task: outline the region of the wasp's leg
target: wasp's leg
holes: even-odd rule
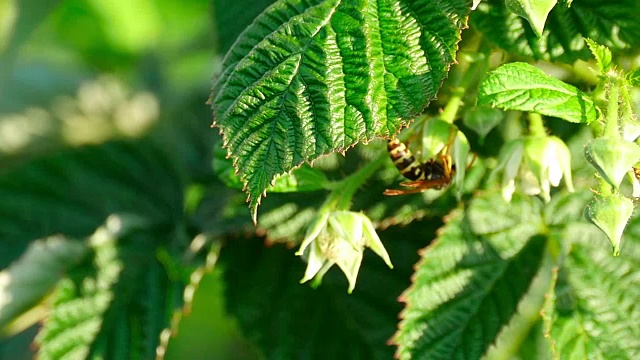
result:
[[[448,184],[449,180],[442,178],[443,179],[427,180],[421,180],[405,182],[401,182],[400,185],[406,187],[414,188],[419,187],[424,187],[425,189],[442,187]]]
[[[414,188],[412,189],[386,189],[383,194],[389,196],[393,196],[409,194],[419,193],[423,192],[429,188]]]
[[[399,185],[407,187],[410,189],[389,189],[385,190],[384,194],[392,196],[398,195],[411,194],[423,192],[429,189],[441,189],[447,185],[448,185],[449,181],[445,179],[439,179],[435,180],[423,180],[408,182],[403,182]]]

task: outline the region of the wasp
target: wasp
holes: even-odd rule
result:
[[[384,195],[402,195],[422,192],[428,189],[442,189],[450,184],[455,170],[455,166],[452,162],[451,157],[448,153],[448,146],[440,153],[437,159],[431,159],[424,163],[417,160],[412,154],[406,145],[395,138],[388,140],[387,147],[391,158],[395,166],[404,177],[412,181],[402,182],[400,185],[409,189],[386,189]]]

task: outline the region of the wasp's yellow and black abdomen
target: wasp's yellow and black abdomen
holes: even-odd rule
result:
[[[392,139],[388,141],[388,149],[391,158],[394,164],[401,174],[407,179],[416,181],[424,179],[425,172],[424,171],[424,165],[417,161],[405,144],[396,139]]]

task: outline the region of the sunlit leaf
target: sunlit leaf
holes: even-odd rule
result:
[[[537,35],[541,36],[544,29],[544,25],[549,13],[557,3],[557,0],[508,0],[505,2],[508,9],[517,15],[521,16],[529,22]]]
[[[13,0],[8,0],[0,3],[0,54],[2,54],[6,47],[14,31],[14,27],[16,22],[17,16],[17,1]]]
[[[533,112],[548,116],[558,117],[570,122],[583,123],[588,123],[596,119],[597,113],[595,106],[591,98],[576,88],[561,81],[554,77],[547,75],[539,69],[527,63],[510,63],[501,66],[491,72],[481,84],[478,99],[478,105],[489,105],[506,110],[516,110]]]
[[[602,244],[606,239],[594,226],[583,224],[568,226],[564,240],[572,243],[571,250],[559,275],[554,296],[551,303],[546,306],[544,314],[548,335],[552,340],[555,359],[585,358],[602,359],[636,359],[640,354],[640,329],[637,325],[640,314],[640,310],[637,305],[637,299],[640,294],[639,278],[636,266],[640,261],[637,238],[640,227],[637,219],[628,225],[629,239],[633,239],[624,250],[619,257],[612,257],[609,251],[603,251]]]
[[[612,53],[607,47],[600,45],[594,41],[590,39],[585,39],[590,50],[596,60],[601,73],[604,74],[609,71],[612,65]]]
[[[391,136],[422,111],[434,97],[454,58],[461,28],[465,26],[468,9],[466,1],[456,0],[446,2],[396,0],[389,3],[372,3],[364,1],[289,1],[278,2],[263,12],[242,35],[226,56],[222,73],[214,87],[211,99],[215,121],[223,133],[223,141],[248,192],[252,216],[255,220],[260,198],[274,178],[305,162],[331,152],[344,151],[360,141],[366,142],[380,136]]]
[[[501,224],[510,223],[518,217],[520,221],[509,227],[479,228],[475,232],[472,227],[480,216],[471,222],[459,209],[450,215],[436,242],[422,252],[422,260],[418,263],[412,286],[401,297],[407,304],[402,313],[402,320],[394,341],[398,345],[397,356],[401,359],[423,358],[427,359],[480,358],[497,338],[502,328],[507,325],[517,312],[518,304],[526,294],[535,276],[540,270],[547,237],[536,234],[540,222],[539,209],[529,203],[530,199],[523,197],[512,200],[511,207],[499,205],[505,204],[500,195],[495,194],[479,197],[470,206],[474,213],[490,211],[492,219]],[[490,209],[485,205],[496,204]]]

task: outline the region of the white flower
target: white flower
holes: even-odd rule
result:
[[[369,247],[381,257],[389,267],[393,268],[388,255],[368,217],[361,213],[345,211],[333,211],[319,214],[310,224],[299,250],[296,255],[308,254],[308,265],[301,283],[314,279],[317,285],[332,265],[337,264],[346,276],[349,283],[348,293],[351,293],[355,287],[357,276],[365,247]],[[304,251],[309,248],[308,252]]]
[[[568,148],[559,138],[552,136],[546,137],[529,137],[513,141],[505,145],[501,153],[499,166],[496,168],[496,172],[502,172],[502,192],[505,200],[510,201],[516,188],[516,176],[519,177],[521,187],[523,192],[529,195],[540,195],[546,202],[550,201],[550,186],[558,187],[563,176],[568,190],[573,191],[571,172],[570,155]]]

